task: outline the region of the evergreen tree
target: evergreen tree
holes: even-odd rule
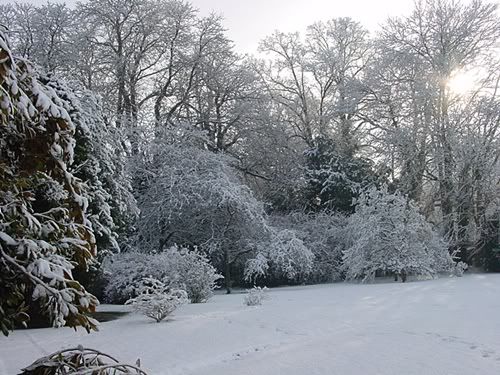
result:
[[[338,147],[334,141],[326,138],[319,138],[315,140],[316,147],[306,152],[306,178],[308,185],[305,191],[305,198],[308,206],[312,211],[323,210],[333,210],[347,213],[351,213],[355,210],[352,204],[354,198],[358,196],[359,191],[377,181],[375,173],[373,172],[371,163],[367,160],[357,156],[352,152],[340,152]]]
[[[49,318],[55,326],[83,326],[88,330],[95,328],[97,322],[85,315],[94,310],[98,300],[88,293],[71,275],[75,264],[85,269],[96,254],[96,245],[91,223],[86,215],[88,200],[82,184],[67,168],[74,161],[75,126],[65,107],[64,101],[53,88],[44,83],[28,61],[14,58],[4,31],[0,29],[0,101],[1,105],[0,118],[0,286],[0,328],[5,335],[13,328],[17,320],[26,323],[35,308],[28,305],[29,301],[36,301],[41,312]]]

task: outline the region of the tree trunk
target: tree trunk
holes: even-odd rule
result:
[[[407,280],[407,273],[404,271],[402,271],[401,274],[401,279],[404,284]]]
[[[232,283],[231,280],[231,264],[229,260],[229,256],[226,251],[225,258],[225,269],[224,276],[225,280],[226,294],[230,294],[231,292]]]

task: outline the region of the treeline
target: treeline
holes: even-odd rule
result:
[[[346,279],[368,280],[381,274],[433,276],[461,261],[490,271],[500,270],[498,237],[499,219],[500,136],[499,59],[500,22],[496,5],[476,0],[466,5],[446,0],[429,0],[418,3],[408,16],[388,20],[374,36],[353,19],[339,18],[313,24],[302,33],[275,33],[261,42],[259,57],[238,55],[218,16],[201,17],[189,2],[173,0],[87,0],[71,8],[55,2],[39,6],[18,2],[0,6],[1,43],[0,212],[0,320],[4,332],[42,310],[57,325],[95,325],[86,315],[98,301],[82,287],[105,299],[121,301],[134,296],[133,284],[157,271],[172,270],[160,276],[195,290],[194,280],[217,281],[216,271],[223,275],[228,292],[235,285],[325,282]],[[454,82],[467,75],[474,78],[474,85],[462,88]]]

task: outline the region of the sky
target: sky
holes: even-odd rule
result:
[[[399,16],[408,14],[413,7],[414,0],[191,0],[192,4],[199,9],[201,15],[208,15],[212,12],[224,15],[224,24],[228,31],[228,36],[234,41],[237,51],[241,53],[252,53],[256,52],[260,40],[278,30],[286,32],[304,31],[308,25],[320,20],[324,21],[338,17],[350,17],[358,21],[370,31],[376,31],[383,22],[390,16]],[[47,0],[22,0],[37,3],[45,3]],[[68,5],[74,4],[77,0],[67,0]],[[10,0],[0,0],[1,4]]]
[[[325,21],[337,17],[350,17],[358,21],[371,31],[375,31],[389,16],[407,15],[413,6],[414,0],[192,0],[191,2],[199,9],[201,14],[206,15],[212,12],[223,14],[229,37],[235,41],[236,47],[240,52],[247,53],[255,52],[260,40],[278,30],[287,32],[304,31],[308,25],[321,20]]]

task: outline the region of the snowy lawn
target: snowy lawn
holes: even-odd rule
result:
[[[16,374],[19,369],[39,357],[62,348],[74,347],[78,344],[104,351],[126,362],[133,363],[139,356],[143,366],[152,374],[283,375],[301,374],[350,375],[380,374],[385,375],[433,375],[500,375],[500,275],[470,275],[463,278],[453,278],[403,284],[395,283],[364,285],[342,284],[273,289],[269,293],[271,298],[258,307],[243,306],[243,294],[218,295],[205,304],[182,306],[171,319],[158,324],[139,315],[129,315],[114,321],[103,323],[100,332],[88,334],[81,330],[76,333],[70,329],[44,329],[17,331],[7,338],[0,338],[0,374]],[[102,310],[118,307],[102,306]]]

